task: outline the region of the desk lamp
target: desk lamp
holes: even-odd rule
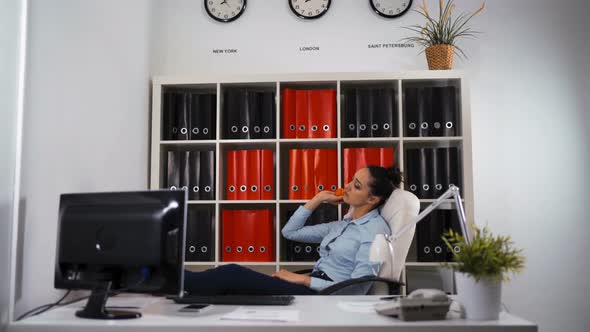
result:
[[[458,186],[450,185],[448,190],[421,212],[410,222],[404,226],[397,232],[391,235],[383,234],[377,234],[372,244],[369,258],[371,262],[382,264],[388,260],[388,254],[391,263],[389,267],[392,272],[388,274],[393,274],[395,254],[393,243],[414,227],[419,222],[425,218],[430,213],[442,204],[443,204],[446,199],[453,198],[455,203],[455,206],[460,223],[462,232],[466,242],[470,243],[471,239],[467,228],[464,208]],[[380,275],[384,275],[384,273],[380,273]],[[396,278],[399,276],[394,276],[392,277]]]

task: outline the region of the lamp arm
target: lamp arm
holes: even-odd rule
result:
[[[465,213],[459,190],[459,188],[453,185],[450,185],[448,190],[422,211],[414,220],[403,227],[398,233],[394,234],[390,237],[392,240],[396,240],[403,235],[435,209],[445,202],[443,201],[453,196],[461,227],[466,243],[470,243],[470,236],[467,230]]]

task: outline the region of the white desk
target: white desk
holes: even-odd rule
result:
[[[9,325],[8,332],[27,331],[53,331],[57,332],[68,331],[76,332],[115,331],[162,331],[166,332],[183,331],[197,332],[202,331],[223,331],[260,332],[277,331],[286,332],[303,330],[307,332],[322,331],[385,331],[390,332],[398,330],[419,332],[432,331],[443,332],[476,331],[537,331],[537,325],[510,314],[502,313],[500,320],[479,322],[453,318],[442,321],[406,322],[374,313],[359,313],[342,310],[342,303],[364,301],[377,301],[379,296],[298,296],[291,306],[257,306],[252,308],[279,310],[299,310],[299,321],[295,323],[236,321],[220,320],[221,316],[234,310],[238,306],[211,306],[198,313],[185,313],[177,311],[183,306],[161,298],[135,296],[131,297],[110,299],[108,305],[140,305],[143,316],[139,319],[106,321],[75,318],[74,312],[82,307],[82,302],[51,310],[41,315],[32,317]]]

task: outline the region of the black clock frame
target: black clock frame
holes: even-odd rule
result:
[[[310,17],[302,15],[293,7],[291,0],[287,0],[290,8],[293,13],[300,18],[308,20],[315,19],[317,19],[321,17],[328,12],[329,9],[331,5],[332,0],[328,0],[328,3],[326,9],[319,14],[315,16]]]
[[[247,4],[247,0],[243,0],[243,5],[241,10],[237,15],[233,17],[228,19],[220,18],[211,13],[207,5],[208,0],[204,0],[203,4],[204,4],[205,9],[209,17],[219,22],[226,23],[227,23],[231,22],[237,19],[245,12]]]
[[[381,12],[374,6],[374,0],[368,0],[369,3],[371,7],[375,12],[377,14],[382,17],[389,19],[391,19],[399,17],[403,15],[407,12],[408,12],[411,7],[413,3],[413,0],[406,0],[409,1],[409,4],[406,9],[399,13],[394,15],[388,15]]]

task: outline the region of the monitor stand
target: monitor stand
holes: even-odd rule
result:
[[[132,311],[108,310],[105,307],[111,287],[111,281],[107,282],[103,282],[96,285],[93,289],[84,309],[76,312],[76,317],[91,319],[129,319],[141,317],[141,313]]]

